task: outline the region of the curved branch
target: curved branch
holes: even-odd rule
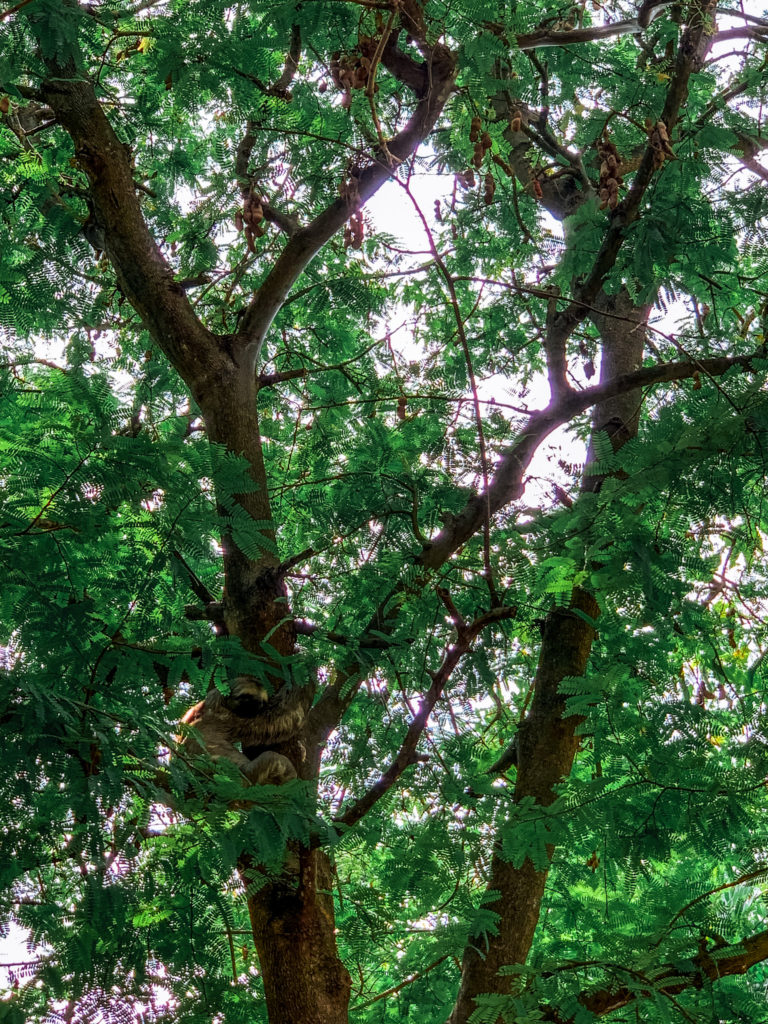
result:
[[[72,139],[77,160],[89,181],[89,193],[96,222],[103,231],[106,252],[115,270],[119,286],[165,353],[196,395],[203,376],[221,373],[219,366],[222,356],[215,338],[198,319],[182,285],[174,279],[174,272],[150,232],[142,212],[133,178],[130,149],[120,141],[98,101],[93,84],[78,75],[73,65],[62,66],[52,56],[47,62],[49,78],[41,83],[40,94]]]
[[[615,263],[617,256],[627,234],[626,229],[638,218],[646,191],[658,166],[658,152],[652,141],[649,141],[628,194],[616,207],[601,246],[591,270],[577,290],[572,303],[558,318],[560,330],[567,337],[586,316],[584,305],[593,303]],[[690,22],[684,32],[678,49],[674,73],[670,82],[660,120],[669,133],[678,121],[681,108],[687,97],[691,75],[700,68],[708,49],[712,46],[716,0],[705,0],[701,3],[693,5]]]
[[[602,1016],[628,1005],[643,995],[655,995],[674,996],[690,988],[701,988],[704,984],[713,983],[727,976],[744,973],[752,967],[768,959],[768,931],[764,931],[732,945],[712,950],[703,950],[686,962],[674,964],[664,968],[652,978],[653,986],[646,992],[639,992],[635,989],[624,986],[615,991],[601,990],[580,996],[579,1003],[596,1016]],[[562,1016],[547,1014],[548,1019],[563,1022]],[[665,979],[671,979],[666,985]]]
[[[266,333],[296,280],[326,242],[343,226],[350,214],[350,201],[345,197],[339,197],[304,228],[295,231],[253,298],[242,320],[239,339],[249,354],[249,361],[255,367]],[[393,173],[393,169],[411,156],[433,128],[453,88],[457,67],[456,55],[440,42],[430,46],[423,40],[420,47],[427,57],[425,68],[429,84],[406,125],[387,145],[387,152],[375,155],[369,164],[349,181],[347,191],[361,207]],[[390,51],[388,66],[395,67]]]
[[[750,26],[743,27],[724,30],[716,35],[714,39],[715,43],[721,43],[733,40],[745,38],[759,42],[768,42],[768,27]]]
[[[610,24],[589,26],[558,31],[547,29],[540,29],[534,32],[519,35],[513,40],[517,47],[524,52],[547,47],[559,47],[588,42],[592,42],[621,35],[636,34],[642,30],[637,19],[628,19]]]
[[[5,20],[33,1],[31,0],[19,0],[19,2],[1,12],[0,13],[0,22]]]
[[[301,38],[300,27],[297,23],[291,26],[291,37],[289,51],[286,57],[282,73],[273,86],[268,91],[269,95],[287,97],[289,87],[292,83],[296,73],[301,55]]]
[[[692,378],[697,372],[712,377],[721,376],[734,367],[754,373],[753,360],[765,361],[765,353],[760,350],[745,356],[705,358],[701,360],[689,360],[647,367],[578,392],[572,390],[543,410],[531,414],[520,438],[501,459],[489,487],[487,498],[493,515],[523,494],[523,474],[537,448],[552,431],[593,406],[618,395],[655,384]],[[482,526],[487,495],[475,492],[462,510],[431,542],[417,560],[420,565],[436,570]]]

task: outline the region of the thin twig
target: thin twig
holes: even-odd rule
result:
[[[431,674],[432,682],[410,724],[400,749],[392,762],[376,782],[335,821],[338,826],[348,828],[353,826],[390,790],[407,768],[421,760],[415,749],[427,725],[429,717],[452,673],[464,655],[469,652],[475,639],[488,625],[513,618],[517,615],[517,607],[495,607],[468,624],[464,623],[446,592],[437,591],[442,600],[450,602],[457,631],[457,641],[448,645],[439,669]]]
[[[368,1000],[351,1007],[352,1012],[355,1013],[370,1006],[375,1003],[398,993],[405,988],[416,981],[425,976],[441,964],[445,960],[452,954],[446,953],[425,968],[410,975],[400,983],[387,989]]]

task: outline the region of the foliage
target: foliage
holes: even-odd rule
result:
[[[353,978],[349,1020],[444,1022],[471,970],[519,909],[498,898],[496,861],[547,878],[530,947],[519,959],[503,955],[499,984],[477,1001],[472,1022],[619,1019],[765,1022],[768,731],[765,722],[766,637],[768,229],[763,131],[767,21],[736,15],[713,44],[713,6],[668,4],[650,23],[603,38],[591,30],[637,16],[623,0],[564,7],[471,0],[402,3],[27,0],[0,16],[0,487],[2,802],[0,889],[3,926],[24,928],[28,952],[8,973],[0,1021],[270,1021],[248,911],[311,848],[330,853],[338,956]],[[274,684],[274,667],[337,697],[340,712],[324,733],[319,769],[281,787],[244,787],[232,764],[168,754],[184,710],[243,671]],[[565,641],[551,639],[560,614],[597,631],[584,671],[559,671],[550,705],[580,736],[572,770],[544,796],[526,788],[513,762],[493,767],[518,732],[522,750],[537,686]],[[106,222],[93,157],[52,104],[63,79],[89,82],[124,151],[159,262],[133,265],[119,227],[123,196]],[[305,230],[308,256],[276,305],[258,360],[258,432],[236,445],[211,426],[241,399],[194,348],[210,338],[231,354]],[[212,609],[235,578],[222,550],[277,571],[288,589],[258,647],[212,623]],[[457,57],[455,79],[415,155],[386,158],[420,98],[407,74],[444,44]],[[608,366],[614,320],[646,342],[633,380],[595,394],[595,369]],[[400,768],[360,817],[350,813],[396,761],[431,691],[434,705]],[[628,393],[643,409],[620,443],[602,409]],[[600,200],[604,140],[621,158],[619,205]],[[157,302],[158,282],[203,325],[192,339]],[[666,159],[648,140],[679,86]],[[361,214],[352,191],[372,166],[383,191]],[[280,649],[279,631],[290,618],[299,624],[295,650]],[[555,333],[562,322],[568,374],[559,384]],[[698,64],[682,43],[705,25]],[[242,496],[267,494],[269,515],[255,514]],[[309,253],[327,210],[340,221]],[[365,57],[363,88],[343,77]]]

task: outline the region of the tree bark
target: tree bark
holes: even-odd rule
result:
[[[514,794],[516,804],[527,798],[546,808],[556,800],[556,786],[570,775],[579,746],[579,716],[565,716],[565,698],[558,690],[563,678],[584,675],[596,633],[593,624],[600,617],[597,599],[585,589],[576,588],[568,608],[553,608],[544,619],[542,641],[530,708],[518,731],[517,777]],[[476,998],[485,993],[510,994],[515,978],[498,972],[504,966],[525,963],[534,939],[549,870],[536,867],[529,857],[518,867],[503,859],[496,841],[486,890],[499,895],[485,906],[499,914],[498,934],[472,936],[463,956],[460,990],[448,1024],[466,1024],[476,1007]],[[599,296],[594,320],[601,335],[601,384],[635,371],[641,367],[649,308],[635,308],[625,290],[613,297]],[[594,434],[606,430],[616,451],[637,432],[642,393],[637,389],[611,397],[594,408],[590,453],[594,452]],[[586,469],[582,482],[582,493],[597,491],[602,479]],[[547,854],[551,864],[555,847],[548,847]]]
[[[321,850],[310,851],[302,850],[298,856],[298,869],[270,882],[248,897],[248,907],[254,941],[259,958],[268,1009],[270,1024],[347,1024],[351,977],[339,958],[336,946],[331,869],[327,855]],[[244,859],[239,871],[248,889],[259,883],[259,870]]]

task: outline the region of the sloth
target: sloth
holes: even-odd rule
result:
[[[252,784],[280,785],[297,777],[296,769],[289,759],[276,751],[266,750],[252,758],[248,756],[250,750],[293,738],[302,725],[306,712],[307,697],[302,688],[286,687],[270,697],[262,685],[249,676],[238,676],[234,681],[229,695],[224,695],[214,688],[210,690],[204,700],[192,707],[181,720],[182,724],[191,727],[195,733],[185,732],[180,739],[181,744],[192,756],[205,751],[215,759],[226,758],[236,764]]]

